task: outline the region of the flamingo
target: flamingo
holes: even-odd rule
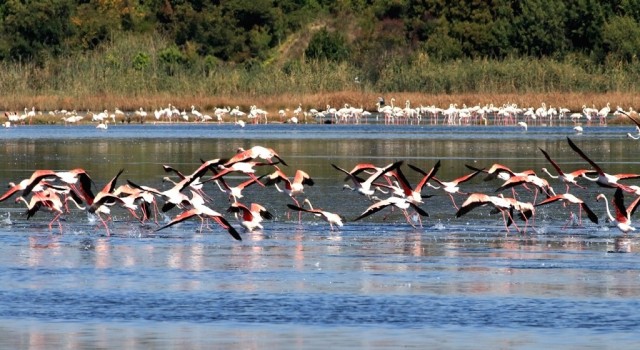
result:
[[[456,210],[459,209],[455,202],[453,195],[457,193],[462,194],[467,194],[460,191],[459,185],[470,180],[485,169],[480,169],[471,173],[455,179],[450,181],[443,181],[439,179],[434,176],[432,179],[441,185],[443,190],[448,194]]]
[[[93,182],[86,170],[80,168],[76,168],[71,170],[65,171],[61,171],[55,172],[56,178],[67,184],[74,192],[79,193],[82,198],[88,205],[92,204],[95,196],[92,192],[91,187]],[[80,187],[75,186],[79,181]]]
[[[534,203],[537,197],[538,191],[544,192],[547,197],[552,196],[556,194],[552,187],[550,185],[548,181],[542,178],[538,177],[534,175],[529,175],[525,176],[513,176],[509,179],[504,182],[495,192],[499,192],[505,189],[511,188],[518,185],[531,184],[536,187],[536,191],[534,197]]]
[[[267,163],[252,161],[239,161],[226,166],[221,164],[217,165],[217,169],[220,169],[219,173],[215,168],[211,166],[209,167],[212,171],[217,172],[210,180],[215,180],[221,178],[226,175],[232,172],[240,172],[247,175],[253,179],[257,179],[255,174],[256,170],[254,167],[258,166],[273,165],[278,163]],[[206,162],[201,159],[202,163]],[[259,184],[263,186],[262,182]]]
[[[237,162],[239,162],[259,158],[269,161],[273,164],[272,158],[276,158],[279,162],[286,166],[287,166],[286,162],[271,148],[256,145],[246,150],[241,147],[237,149],[238,153],[228,160],[224,165],[227,166]]]
[[[581,135],[582,134],[584,130],[583,130],[582,126],[578,126],[580,125],[573,127],[574,132],[578,135]]]
[[[121,169],[101,190],[101,191],[96,194],[91,205],[90,205],[88,209],[89,213],[96,215],[103,224],[107,232],[107,236],[110,236],[110,232],[105,220],[100,216],[99,212],[109,213],[108,207],[117,203],[123,204],[124,202],[118,197],[113,194],[117,180],[124,170],[125,169]]]
[[[290,209],[302,212],[312,213],[316,216],[321,218],[330,224],[331,231],[335,230],[334,229],[334,225],[339,227],[343,227],[344,218],[338,214],[323,210],[318,208],[314,209],[311,203],[307,198],[303,201],[309,205],[310,209],[308,209],[290,204],[286,204]]]
[[[627,136],[632,139],[636,140],[640,139],[640,121],[637,120],[630,115],[619,107],[618,107],[617,111],[618,111],[628,117],[635,125],[636,129],[636,133],[637,135],[635,136],[629,133],[627,133]]]
[[[196,110],[194,105],[192,105],[191,108],[191,114],[194,115],[195,120],[201,120],[203,118],[203,114],[200,112]]]
[[[277,183],[284,182],[284,189],[283,191],[293,199],[297,206],[301,206],[295,197],[296,196],[304,192],[304,185],[313,186],[314,182],[309,175],[305,172],[301,170],[297,170],[293,180],[291,180],[280,170],[281,169],[274,164],[275,171],[267,176],[267,180],[264,184],[268,186],[271,185],[275,185],[278,190],[282,192],[277,186]]]
[[[52,229],[52,224],[57,221],[59,225],[60,231],[62,234],[62,228],[58,218],[63,214],[63,205],[59,196],[53,190],[44,190],[40,192],[36,192],[35,191],[29,202],[22,196],[17,197],[15,201],[17,202],[21,201],[25,203],[27,207],[27,219],[31,218],[39,210],[44,207],[57,214],[50,222],[48,226],[51,231]]]
[[[640,197],[637,197],[629,206],[625,208],[622,190],[623,189],[617,188],[614,194],[614,197],[612,201],[616,213],[615,217],[611,214],[607,200],[604,194],[598,194],[596,198],[597,202],[601,199],[605,200],[606,212],[611,222],[615,222],[620,231],[625,234],[630,231],[634,231],[635,227],[631,226],[631,216],[637,208],[640,201]]]
[[[108,120],[107,120],[103,122],[98,124],[96,127],[98,129],[107,130],[108,128]]]
[[[205,205],[204,204],[204,200],[196,192],[192,191],[192,199],[188,201],[191,204],[192,208],[185,210],[179,214],[167,224],[157,229],[156,232],[186,220],[195,216],[199,217],[201,220],[201,231],[204,224],[204,218],[211,218],[229,233],[235,240],[241,241],[242,239],[240,235],[234,227],[219,213]]]
[[[545,157],[551,164],[556,170],[558,174],[557,176],[550,174],[546,168],[542,168],[543,173],[544,172],[552,178],[561,178],[566,185],[566,192],[569,192],[569,184],[572,184],[580,188],[585,189],[585,188],[577,183],[577,178],[581,177],[586,174],[591,174],[595,171],[581,169],[574,171],[570,173],[564,173],[559,166],[555,161],[551,159],[547,152],[541,148],[539,149]]]
[[[423,203],[422,197],[421,193],[425,185],[427,185],[429,180],[433,178],[439,169],[440,165],[440,159],[436,163],[428,173],[425,172],[421,169],[413,165],[408,164],[409,167],[423,175],[422,179],[418,183],[415,188],[412,188],[408,181],[399,167],[391,171],[391,174],[396,177],[401,188],[404,196],[410,201],[418,205]]]
[[[609,114],[611,109],[610,107],[610,103],[608,102],[607,101],[607,105],[600,110],[599,112],[598,110],[597,116],[599,117],[601,125],[602,124],[606,124],[606,119]]]
[[[522,128],[523,131],[527,131],[528,130],[528,126],[526,122],[521,121],[516,124],[521,128]]]
[[[486,173],[487,175],[484,179],[484,181],[490,181],[498,178],[505,181],[514,176],[520,176],[535,175],[535,172],[532,170],[527,170],[520,172],[515,172],[506,166],[501,164],[495,163],[487,170],[479,169],[475,167],[465,164],[466,167],[474,171],[480,171]]]
[[[154,218],[155,223],[157,224],[157,215],[158,211],[155,196],[150,192],[135,188],[128,184],[120,186],[114,190],[113,195],[117,196],[121,198],[125,206],[132,214],[136,218],[142,223],[143,223],[150,218],[150,212],[153,204]],[[139,218],[135,213],[135,209],[138,207],[136,203],[140,203],[141,212],[143,217]]]
[[[578,205],[580,209],[579,212],[579,225],[582,225],[581,218],[581,214],[583,210],[587,213],[588,217],[593,223],[598,224],[598,218],[596,214],[590,209],[584,201],[569,193],[565,193],[550,197],[543,201],[539,203],[535,204],[536,207],[559,201],[567,202]],[[563,230],[571,220],[571,217],[563,227]]]
[[[382,200],[374,196],[371,198],[378,201],[370,206],[361,214],[356,218],[352,221],[357,221],[390,206],[394,206],[401,209],[407,221],[412,227],[417,228],[412,222],[407,211],[408,208],[411,207],[420,215],[426,217],[430,215],[417,205],[404,198],[393,196],[386,199]]]
[[[234,200],[234,203],[238,199],[243,197],[242,192],[245,188],[255,183],[265,186],[258,180],[267,175],[264,175],[258,178],[251,178],[235,186],[229,186],[227,182],[222,178],[216,179],[215,182],[222,192],[228,194],[229,198]],[[222,186],[219,184],[222,183]]]
[[[503,195],[497,196],[492,196],[481,193],[471,193],[463,203],[455,215],[458,218],[476,208],[482,206],[491,205],[496,209],[501,212],[507,232],[510,232],[509,227],[512,222],[513,224],[513,211],[514,207],[511,202],[506,200]],[[518,232],[519,228],[514,224]]]
[[[257,229],[264,229],[261,223],[263,219],[271,220],[274,216],[265,208],[261,205],[257,203],[252,203],[249,207],[239,202],[233,202],[226,212],[234,213],[242,226],[249,232],[253,231]],[[238,217],[237,215],[238,213],[242,214]]]
[[[135,111],[135,115],[137,116],[138,120],[140,123],[144,123],[144,121],[146,118],[148,114],[143,108],[144,107],[140,107],[139,110]]]
[[[567,137],[570,147],[579,155],[585,160],[596,170],[598,174],[598,178],[590,178],[583,174],[582,176],[587,179],[594,182],[598,185],[602,187],[611,188],[620,188],[626,191],[631,193],[636,192],[627,186],[622,184],[617,183],[619,180],[626,179],[639,178],[640,174],[621,174],[613,175],[605,173],[600,166],[590,159],[586,155],[581,149],[577,147],[571,139]]]
[[[399,161],[377,169],[377,171],[366,180],[363,181],[359,178],[353,174],[341,168],[334,164],[331,164],[334,168],[346,174],[351,178],[353,182],[355,187],[351,187],[347,184],[344,185],[344,188],[348,188],[368,197],[369,199],[375,192],[375,187],[373,188],[371,187],[375,180],[376,180],[381,176],[389,171],[397,169],[404,161]]]
[[[22,191],[21,197],[27,196],[42,180],[54,178],[56,175],[54,171],[48,170],[35,170],[29,178],[21,180],[18,184],[10,183],[10,187],[0,198],[0,203],[10,197],[18,191]],[[40,190],[42,188],[37,188]]]

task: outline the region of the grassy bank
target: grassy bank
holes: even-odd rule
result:
[[[346,103],[373,111],[378,97],[383,96],[388,102],[394,97],[397,105],[404,106],[405,100],[410,100],[413,106],[432,105],[447,107],[451,104],[471,106],[475,105],[515,103],[519,106],[539,106],[544,102],[548,106],[565,107],[577,112],[585,105],[600,108],[609,102],[613,108],[619,105],[626,109],[640,107],[636,86],[640,78],[640,63],[593,66],[578,57],[567,57],[563,60],[515,58],[498,61],[469,59],[446,63],[434,60],[425,55],[418,55],[409,61],[389,60],[380,70],[368,71],[345,62],[291,60],[286,62],[249,66],[234,66],[176,49],[160,36],[122,37],[100,51],[59,59],[51,59],[40,65],[4,62],[0,64],[0,110],[22,110],[34,106],[37,110],[74,109],[79,111],[112,109],[135,110],[141,107],[149,111],[172,104],[182,110],[194,105],[202,112],[225,106],[239,106],[246,111],[253,104],[274,114],[281,109],[310,108],[323,109],[328,105],[339,107]]]

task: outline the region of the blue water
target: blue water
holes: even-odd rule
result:
[[[482,208],[456,220],[449,196],[435,192],[424,207],[431,215],[413,229],[398,211],[371,216],[332,232],[326,223],[309,215],[287,217],[286,196],[270,188],[252,187],[245,196],[267,205],[276,217],[261,232],[244,233],[242,242],[233,241],[225,231],[214,226],[201,232],[198,219],[158,232],[154,223],[138,224],[123,211],[115,211],[110,234],[79,209],[66,215],[59,228],[47,229],[51,214],[43,212],[26,221],[19,205],[8,201],[0,203],[0,348],[294,348],[542,348],[636,348],[639,342],[640,260],[637,235],[622,236],[615,227],[605,223],[562,228],[570,212],[560,204],[541,207],[534,224],[525,234],[505,231],[500,217]],[[475,140],[515,145],[525,153],[521,162],[547,166],[536,148],[542,145],[567,164],[583,164],[565,148],[568,135],[605,164],[635,171],[634,157],[611,149],[637,149],[637,144],[625,137],[630,127],[587,127],[583,135],[573,135],[570,127],[530,128],[526,133],[510,127],[432,127],[365,125],[280,125],[236,127],[227,125],[117,125],[102,133],[91,126],[18,127],[0,131],[5,144],[0,158],[18,168],[2,171],[5,183],[44,165],[65,169],[88,159],[107,159],[109,165],[90,172],[98,186],[106,182],[120,166],[126,168],[126,177],[159,187],[160,161],[188,169],[200,161],[193,149],[206,142],[214,142],[206,152],[232,152],[236,144],[273,144],[290,165],[286,172],[302,167],[319,180],[305,192],[314,204],[353,218],[370,204],[353,192],[340,190],[343,176],[325,169],[328,162],[342,162],[345,167],[365,158],[380,162],[407,157],[425,168],[437,158],[443,160],[445,178],[460,172],[466,160],[517,162],[517,155],[491,147],[469,157],[469,153],[482,148]],[[592,185],[583,194],[596,213],[604,219],[604,207],[593,199],[599,189]],[[491,193],[497,184],[476,180],[465,189]],[[119,155],[121,145],[138,144],[153,161],[132,152]],[[211,187],[207,191],[220,200],[212,206],[224,213],[226,202]],[[178,145],[170,153],[157,154],[164,145]],[[386,149],[368,153],[380,141]],[[467,146],[452,150],[449,141]],[[56,146],[55,155],[40,151]],[[353,149],[350,140],[366,146]],[[11,160],[25,156],[30,162]]]

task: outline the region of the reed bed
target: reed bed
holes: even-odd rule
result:
[[[283,64],[259,64],[236,66],[175,48],[161,35],[142,37],[122,36],[99,51],[47,60],[42,65],[0,62],[0,110],[20,110],[33,107],[39,110],[71,109],[97,111],[107,109],[135,110],[141,107],[148,110],[164,107],[170,103],[181,109],[189,109],[193,104],[200,110],[211,110],[216,107],[239,106],[245,111],[253,104],[274,114],[281,109],[310,108],[323,109],[328,105],[338,107],[348,104],[374,111],[378,97],[384,97],[388,104],[392,97],[398,106],[410,100],[412,105],[461,106],[514,103],[520,106],[539,106],[544,102],[547,106],[564,107],[580,112],[583,105],[601,107],[607,104],[636,109],[640,106],[636,82],[640,80],[640,63],[594,65],[577,56],[567,57],[561,61],[549,59],[511,58],[500,61],[478,59],[441,62],[420,54],[408,60],[390,60],[374,71],[366,71],[349,62],[291,60]]]

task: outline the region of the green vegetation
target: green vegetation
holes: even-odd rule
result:
[[[235,0],[231,1],[165,0],[8,0],[0,3],[0,87],[6,108],[19,96],[57,96],[60,101],[100,95],[136,97],[155,95],[186,96],[272,96],[284,94],[290,96],[346,91],[363,93],[412,92],[435,94],[590,93],[637,92],[636,82],[640,80],[640,26],[640,0],[599,1],[591,0],[458,1],[360,0]]]

